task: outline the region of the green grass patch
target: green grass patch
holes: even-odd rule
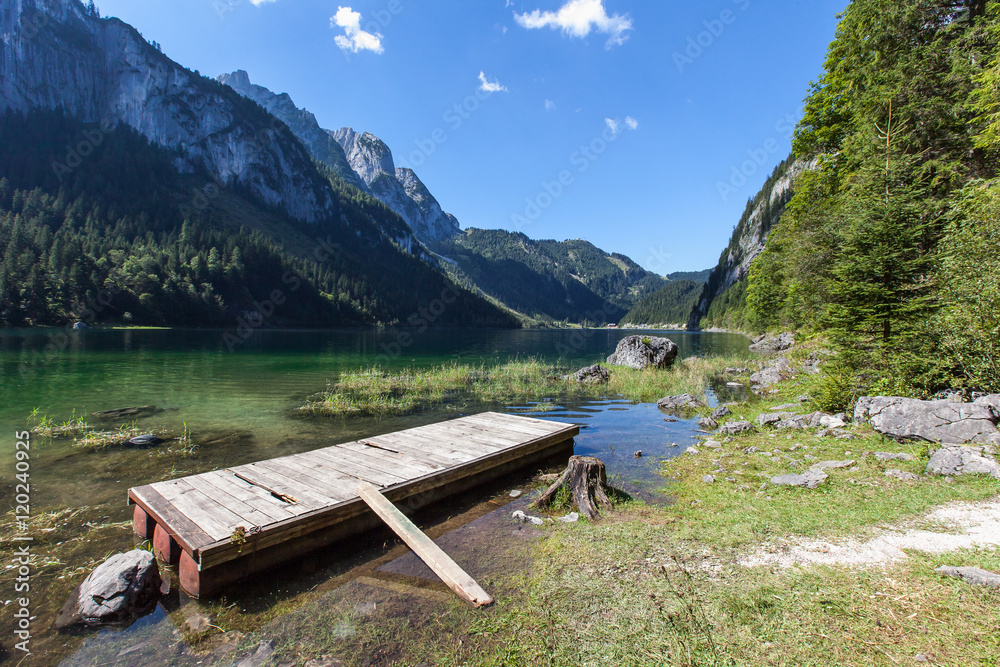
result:
[[[386,369],[375,367],[342,373],[322,394],[299,408],[303,413],[336,416],[377,416],[406,414],[432,408],[450,407],[459,410],[474,404],[495,405],[536,402],[550,408],[555,400],[570,400],[575,398],[616,396],[640,402],[653,402],[667,395],[689,393],[703,398],[707,387],[723,383],[725,367],[748,363],[742,356],[704,358],[694,357],[676,363],[668,370],[650,369],[639,371],[621,367],[610,367],[610,383],[584,385],[563,377],[576,369],[531,359],[514,360],[494,365],[477,365],[454,363],[425,368]]]

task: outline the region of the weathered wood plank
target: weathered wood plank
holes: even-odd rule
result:
[[[205,495],[196,489],[187,481],[182,479],[158,483],[156,488],[172,505],[216,540],[227,539],[236,527],[245,523],[241,517],[231,512],[212,498]]]
[[[366,439],[366,441],[377,445],[400,450],[427,457],[441,462],[449,467],[470,458],[470,454],[464,451],[460,452],[446,447],[439,447],[428,450],[427,443],[413,438],[405,437],[397,437],[398,434],[387,434]]]
[[[276,498],[263,489],[224,471],[214,471],[200,475],[206,481],[250,506],[271,516],[276,521],[296,516],[308,511],[299,504],[287,503]]]
[[[337,503],[336,499],[326,495],[314,492],[300,483],[295,477],[279,473],[262,464],[266,462],[261,462],[227,469],[227,472],[231,472],[243,478],[247,481],[290,498],[294,499],[295,503],[299,504],[311,510],[317,510]]]
[[[396,471],[405,472],[408,477],[425,474],[445,468],[444,466],[416,460],[404,454],[373,450],[372,448],[357,442],[353,442],[336,446],[328,451],[335,454],[355,457],[360,462],[371,462],[373,467],[378,463],[380,468],[391,472]]]
[[[216,541],[206,532],[180,512],[151,485],[130,489],[129,495],[140,506],[160,525],[177,540],[184,550],[192,553]]]
[[[325,466],[348,476],[368,481],[380,486],[385,486],[405,481],[408,477],[401,473],[394,474],[375,469],[365,465],[350,461],[343,457],[330,453],[325,450],[316,450],[307,454],[310,459],[320,462]]]
[[[347,499],[339,485],[339,478],[335,479],[331,476],[328,481],[323,479],[323,472],[314,466],[308,467],[301,461],[291,461],[267,460],[252,465],[266,470],[270,474],[285,478],[291,488],[298,488],[300,492],[308,497],[310,493],[318,499],[326,498],[324,505],[335,504]]]
[[[342,444],[342,447],[351,449],[353,451],[365,453],[369,455],[389,457],[389,461],[401,461],[406,463],[409,467],[421,469],[428,471],[443,470],[447,468],[447,464],[439,463],[424,457],[420,457],[416,456],[412,453],[382,448],[376,448],[362,442]]]
[[[485,606],[493,603],[493,598],[487,593],[439,547],[421,531],[371,484],[363,482],[357,487],[357,493],[371,508],[441,579],[450,588],[458,595],[476,606]]]
[[[211,498],[230,511],[245,520],[246,527],[268,525],[282,518],[288,518],[289,514],[275,516],[261,511],[247,504],[227,491],[212,483],[205,477],[201,475],[184,478],[190,485],[205,495]]]

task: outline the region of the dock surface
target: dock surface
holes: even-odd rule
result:
[[[129,489],[129,502],[135,504],[134,531],[150,540],[161,559],[179,564],[181,584],[192,595],[204,595],[238,579],[376,525],[373,515],[356,493],[359,480],[370,483],[404,510],[419,508],[484,481],[572,449],[572,440],[579,432],[579,426],[492,412],[488,412],[292,455]]]

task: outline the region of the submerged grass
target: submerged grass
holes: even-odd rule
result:
[[[707,387],[718,385],[724,377],[725,367],[749,363],[742,356],[705,358],[693,357],[677,362],[669,370],[649,369],[640,371],[622,367],[611,367],[609,384],[583,384],[564,377],[573,369],[533,359],[520,359],[493,365],[475,365],[454,363],[427,368],[386,369],[375,367],[342,373],[319,397],[299,407],[299,411],[310,414],[337,416],[363,415],[368,416],[401,415],[437,407],[465,408],[472,404],[497,405],[530,402],[552,403],[554,399],[615,396],[641,402],[653,402],[667,395],[685,393],[703,396]]]

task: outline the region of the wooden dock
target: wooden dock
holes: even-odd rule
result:
[[[556,456],[570,456],[579,426],[491,412],[461,418],[307,452],[129,489],[129,503],[135,505],[133,521],[135,533],[151,541],[160,559],[179,566],[181,586],[193,596],[208,595],[226,585],[377,525],[379,520],[356,493],[359,480],[368,482],[404,511],[414,510],[508,473]]]

